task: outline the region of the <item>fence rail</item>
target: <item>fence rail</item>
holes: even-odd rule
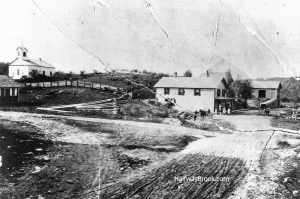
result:
[[[115,87],[98,83],[89,82],[81,81],[75,81],[66,80],[62,81],[46,82],[37,82],[25,83],[25,86],[29,86],[36,87],[40,86],[41,87],[50,87],[48,88],[55,87],[60,87],[64,86],[77,87],[91,88],[100,90],[104,90],[106,89],[116,91],[124,91],[124,89],[122,88]]]

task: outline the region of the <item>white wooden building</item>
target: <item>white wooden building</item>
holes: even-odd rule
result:
[[[230,98],[226,96],[226,90],[228,86],[223,74],[207,77],[177,77],[175,74],[175,77],[164,77],[158,81],[156,85],[155,85],[158,101],[165,102],[167,98],[175,102],[180,106],[185,109],[192,111],[203,109],[209,109],[213,112],[217,110],[221,104],[224,108],[226,102],[232,109],[235,98]]]
[[[30,72],[32,72],[32,70],[37,70],[39,74],[43,74],[47,76],[51,76],[54,75],[55,71],[55,67],[54,67],[40,58],[39,60],[31,59],[28,58],[28,50],[22,45],[16,49],[18,55],[16,59],[10,63],[9,68],[9,76],[13,79],[19,79],[23,76],[31,77],[30,76]]]

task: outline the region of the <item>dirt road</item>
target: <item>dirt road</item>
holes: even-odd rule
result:
[[[114,183],[103,184],[100,189],[94,188],[95,191],[86,190],[84,194],[77,198],[96,197],[96,193],[100,193],[101,198],[249,198],[249,192],[258,194],[251,198],[269,198],[258,192],[262,189],[261,183],[266,185],[263,187],[266,191],[273,190],[276,183],[273,181],[264,179],[261,174],[261,160],[264,156],[266,150],[277,148],[277,141],[283,138],[285,134],[278,132],[270,131],[270,120],[266,117],[247,115],[214,116],[216,122],[224,120],[231,122],[237,127],[237,130],[231,134],[223,134],[204,131],[178,126],[163,124],[92,118],[75,117],[9,112],[0,112],[0,118],[18,122],[24,122],[35,126],[45,133],[52,140],[72,143],[89,144],[100,144],[109,141],[106,134],[97,134],[87,131],[83,131],[74,126],[67,125],[57,120],[64,120],[71,119],[77,121],[100,122],[104,124],[118,126],[126,133],[131,133],[130,129],[136,131],[145,131],[144,134],[151,134],[151,140],[162,141],[158,139],[161,134],[174,135],[190,135],[199,139],[186,146],[184,150],[171,156],[168,159],[153,166],[141,176],[132,178],[128,180],[120,180]],[[186,177],[190,177],[194,178],[201,177],[213,178],[228,177],[230,181],[208,181],[202,182],[188,181]],[[143,133],[139,137],[143,139]],[[147,130],[151,128],[151,132]]]

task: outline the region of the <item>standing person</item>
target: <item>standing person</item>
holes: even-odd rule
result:
[[[138,95],[137,98],[138,96],[138,101],[140,101],[140,94],[138,94]]]
[[[197,110],[195,111],[194,112],[194,121],[196,121],[198,112]]]
[[[207,113],[210,119],[211,117],[212,119],[212,114],[209,108],[207,112]]]

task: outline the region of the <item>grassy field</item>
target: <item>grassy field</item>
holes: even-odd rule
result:
[[[271,120],[271,126],[278,128],[290,129],[291,130],[297,130],[297,132],[300,128],[300,121],[298,120],[286,119],[277,117],[273,117]]]

